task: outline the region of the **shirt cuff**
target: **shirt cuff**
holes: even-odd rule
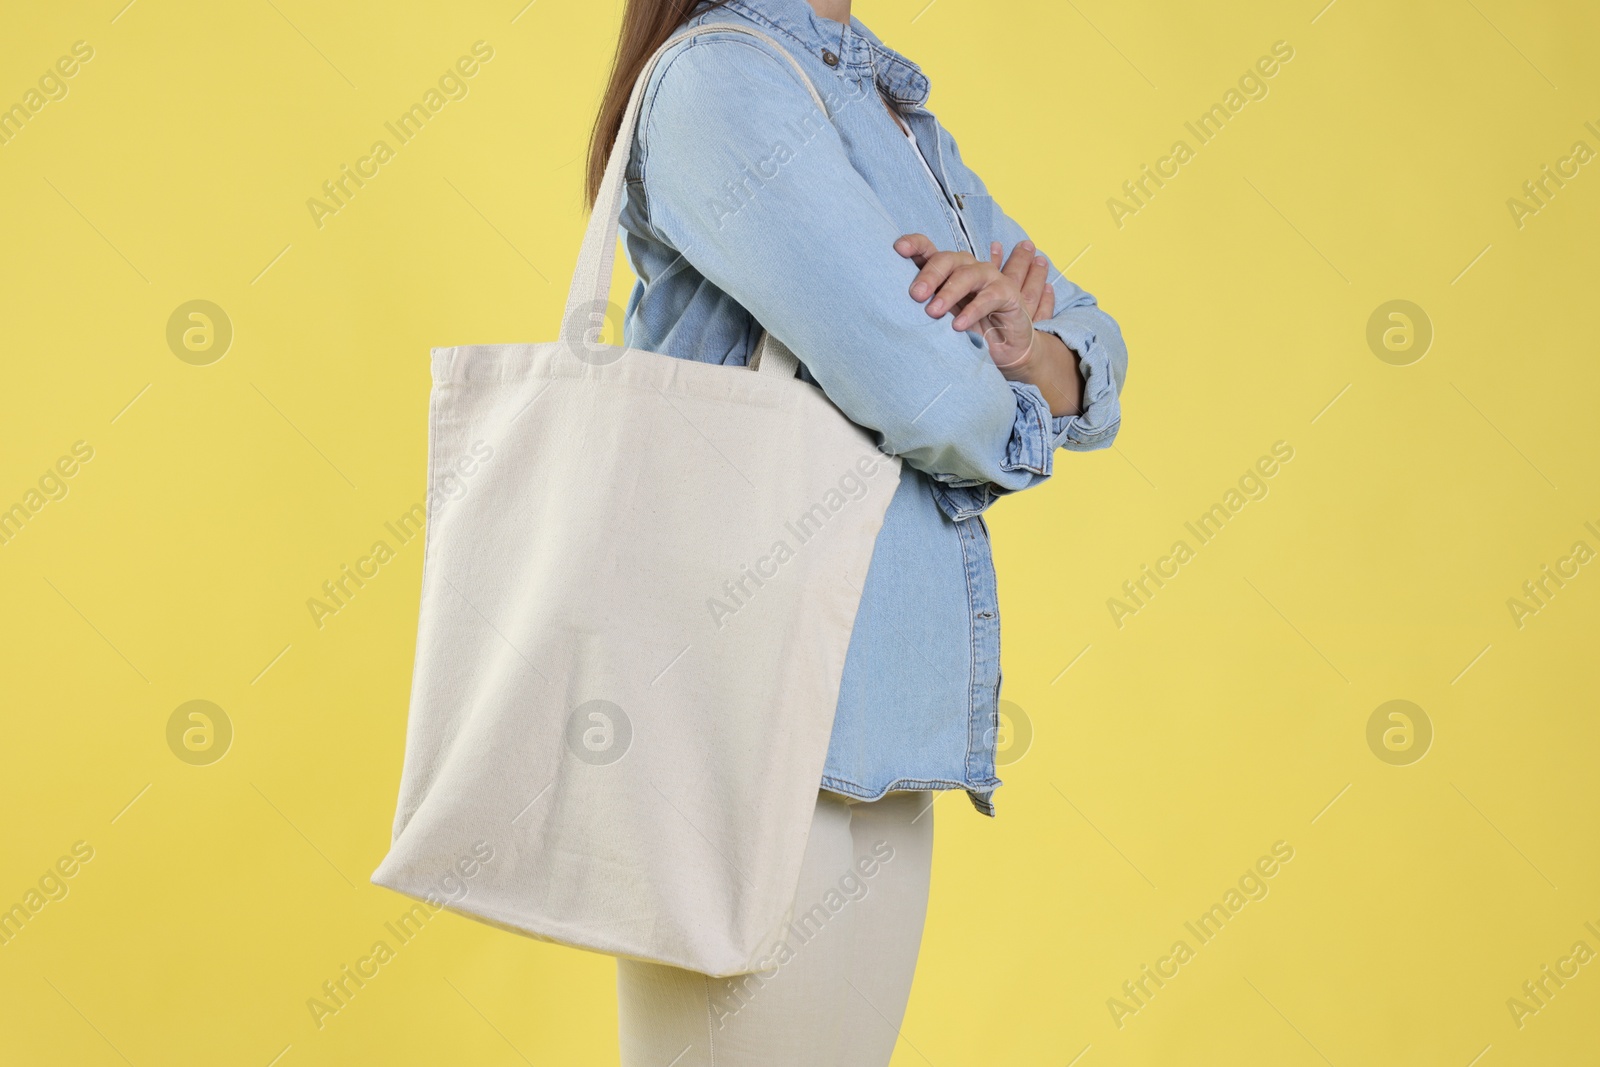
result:
[[[1062,431],[1038,388],[1030,384],[1008,381],[1018,407],[1005,454],[998,467],[1007,477],[1004,485],[991,481],[958,480],[933,482],[935,496],[942,510],[954,521],[962,521],[979,514],[1002,495],[1028,487],[1049,476],[1053,467],[1053,454]]]
[[[1076,415],[1053,417],[1050,422],[1054,446],[1073,451],[1090,451],[1111,447],[1120,425],[1119,387],[1112,372],[1112,355],[1106,344],[1099,342],[1094,329],[1067,312],[1054,318],[1037,323],[1035,328],[1052,334],[1078,354],[1080,372],[1084,381],[1082,410]]]

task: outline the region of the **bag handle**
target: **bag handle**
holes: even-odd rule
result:
[[[799,75],[820,111],[827,117],[827,107],[803,68],[783,46],[761,31],[732,22],[699,25],[669,39],[651,56],[635,82],[610,155],[586,231],[572,279],[560,331],[560,340],[579,344],[590,343],[586,335],[602,327],[615,257],[621,210],[623,181],[646,85],[663,53],[669,48],[692,37],[711,32],[737,32],[759,38],[779,51]],[[753,369],[768,368],[768,372],[792,376],[799,364],[790,349],[764,331],[749,365]]]

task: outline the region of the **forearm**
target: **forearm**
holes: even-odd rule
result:
[[[1001,369],[1004,376],[1011,380],[1031,384],[1038,388],[1049,406],[1052,416],[1059,417],[1081,414],[1084,382],[1079,363],[1079,355],[1054,334],[1036,329],[1033,334],[1031,347],[1025,359],[1014,366]]]
[[[734,205],[706,191],[722,186],[716,177],[764,151],[773,130],[817,128],[813,103],[785,65],[757,46],[711,38],[697,40],[665,65],[641,134],[641,186],[652,233],[792,350],[832,402],[853,421],[880,436],[884,449],[945,484],[993,483],[1005,489],[1023,489],[1048,474],[1049,406],[1004,381],[977,340],[927,315],[905,295],[916,269],[895,251],[892,218],[866,180],[852,167],[835,127],[823,122],[802,150],[787,155],[778,173]],[[763,101],[760,110],[740,105],[745,96]],[[729,94],[730,78],[743,90]]]

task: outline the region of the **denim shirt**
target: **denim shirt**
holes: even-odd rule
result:
[[[823,116],[789,61],[749,34],[704,34],[668,49],[648,83],[626,177],[622,227],[627,255],[639,279],[626,308],[625,344],[665,354],[738,365],[746,363],[764,327],[786,343],[802,362],[801,378],[817,384],[838,408],[903,461],[901,478],[875,545],[847,655],[822,788],[872,800],[894,789],[965,789],[980,812],[992,815],[1000,680],[997,589],[984,510],[1001,495],[1040,484],[1051,474],[1055,451],[1108,448],[1118,431],[1126,352],[1118,326],[1086,292],[1051,269],[1055,316],[1035,324],[1078,352],[1085,390],[1081,414],[1054,418],[1036,386],[1007,381],[993,364],[980,331],[953,331],[949,313],[935,320],[907,293],[918,268],[892,248],[902,234],[925,233],[942,249],[969,251],[985,262],[992,239],[1009,251],[1026,236],[963,163],[953,138],[925,106],[931,85],[920,69],[853,19],[847,28],[817,16],[806,0],[733,0],[692,16],[686,24],[744,22],[774,38],[805,70],[828,108]],[[913,131],[914,148],[879,98],[882,90]]]

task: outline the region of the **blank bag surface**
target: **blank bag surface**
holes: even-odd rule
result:
[[[795,372],[795,357],[765,334],[750,370],[604,345],[588,336],[614,259],[623,168],[653,58],[636,83],[575,272],[560,340],[544,344],[468,346],[433,350],[429,438],[429,496],[420,619],[404,763],[391,847],[371,881],[528,936],[721,976],[749,971],[769,938],[787,922],[830,735],[849,640],[877,533],[898,482],[901,465]],[[751,28],[721,25],[686,32],[745,32],[777,44]]]

